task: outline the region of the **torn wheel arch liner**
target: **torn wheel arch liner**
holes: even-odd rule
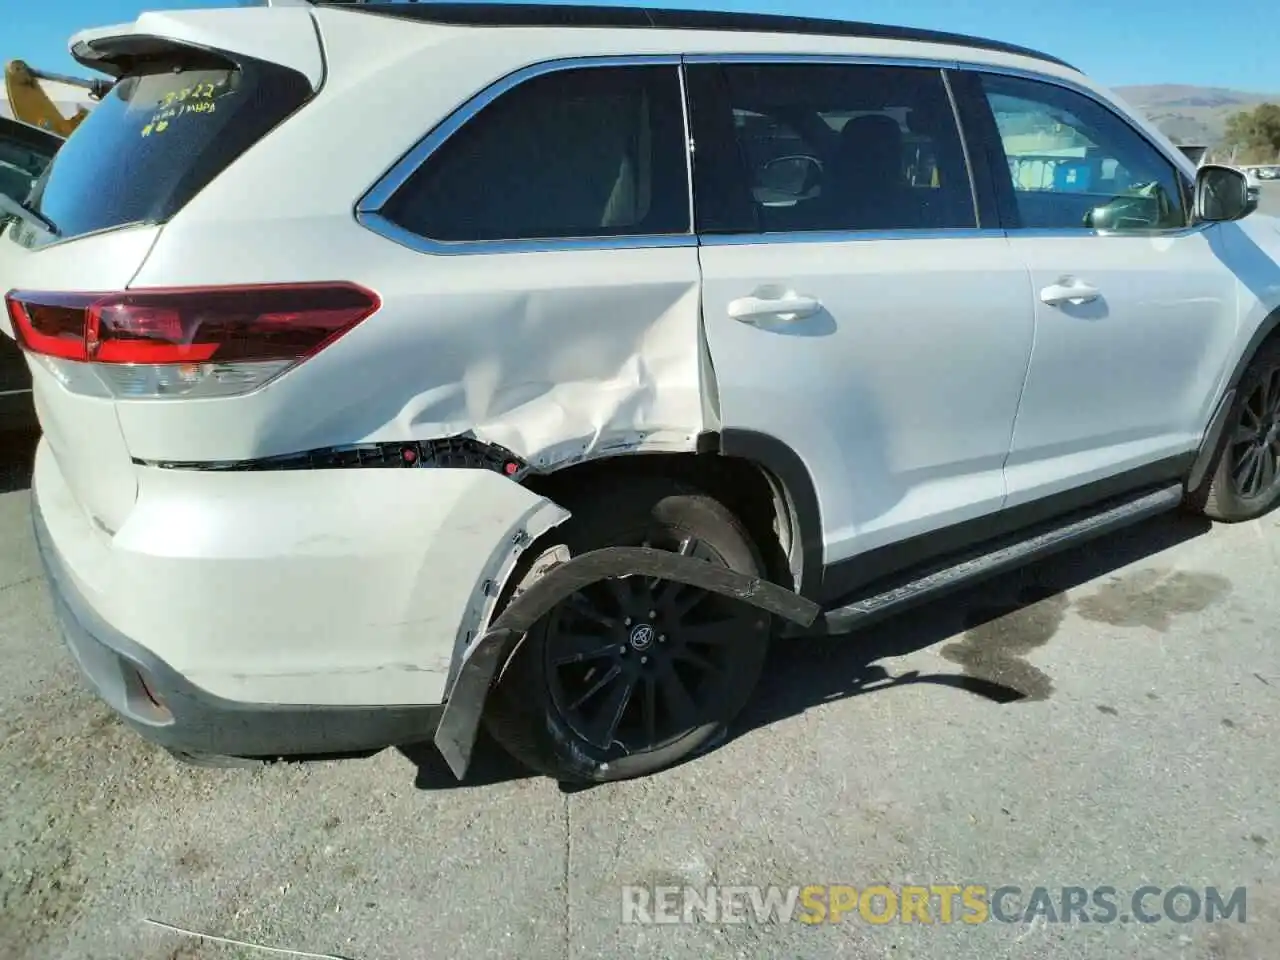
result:
[[[485,702],[499,669],[529,629],[560,602],[591,583],[619,576],[637,575],[681,582],[747,603],[806,628],[813,623],[821,610],[816,603],[771,582],[673,553],[642,547],[605,547],[541,570],[465,652],[453,677],[434,742],[457,777],[462,780],[468,768]]]

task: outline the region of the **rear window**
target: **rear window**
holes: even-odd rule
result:
[[[168,220],[233,161],[307,100],[312,92],[306,77],[288,68],[239,57],[236,64],[207,61],[203,63],[152,62],[123,77],[64,144],[35,191],[32,204],[57,227],[58,237],[65,238],[135,223],[156,223]]]

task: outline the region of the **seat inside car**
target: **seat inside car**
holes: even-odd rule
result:
[[[923,224],[925,217],[923,197],[906,183],[903,132],[898,122],[888,115],[872,114],[851,119],[844,125],[825,185],[829,209],[848,229],[892,229]]]

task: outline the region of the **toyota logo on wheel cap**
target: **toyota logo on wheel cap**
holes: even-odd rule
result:
[[[638,651],[642,651],[651,646],[654,641],[654,628],[650,625],[645,623],[641,623],[632,628],[629,638],[629,642],[632,648]]]

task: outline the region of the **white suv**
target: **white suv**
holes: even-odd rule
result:
[[[74,37],[74,56],[120,81],[70,139],[0,240],[8,319],[29,361],[43,434],[33,477],[34,524],[63,632],[98,692],[144,735],[193,760],[346,751],[433,738],[462,777],[482,716],[498,741],[535,770],[567,780],[602,780],[648,773],[713,745],[753,692],[769,641],[804,632],[844,632],[880,614],[1180,504],[1228,521],[1258,517],[1280,497],[1280,231],[1253,207],[1238,170],[1194,166],[1138,115],[1060,60],[977,38],[860,24],[764,16],[561,6],[291,3],[159,14]]]

